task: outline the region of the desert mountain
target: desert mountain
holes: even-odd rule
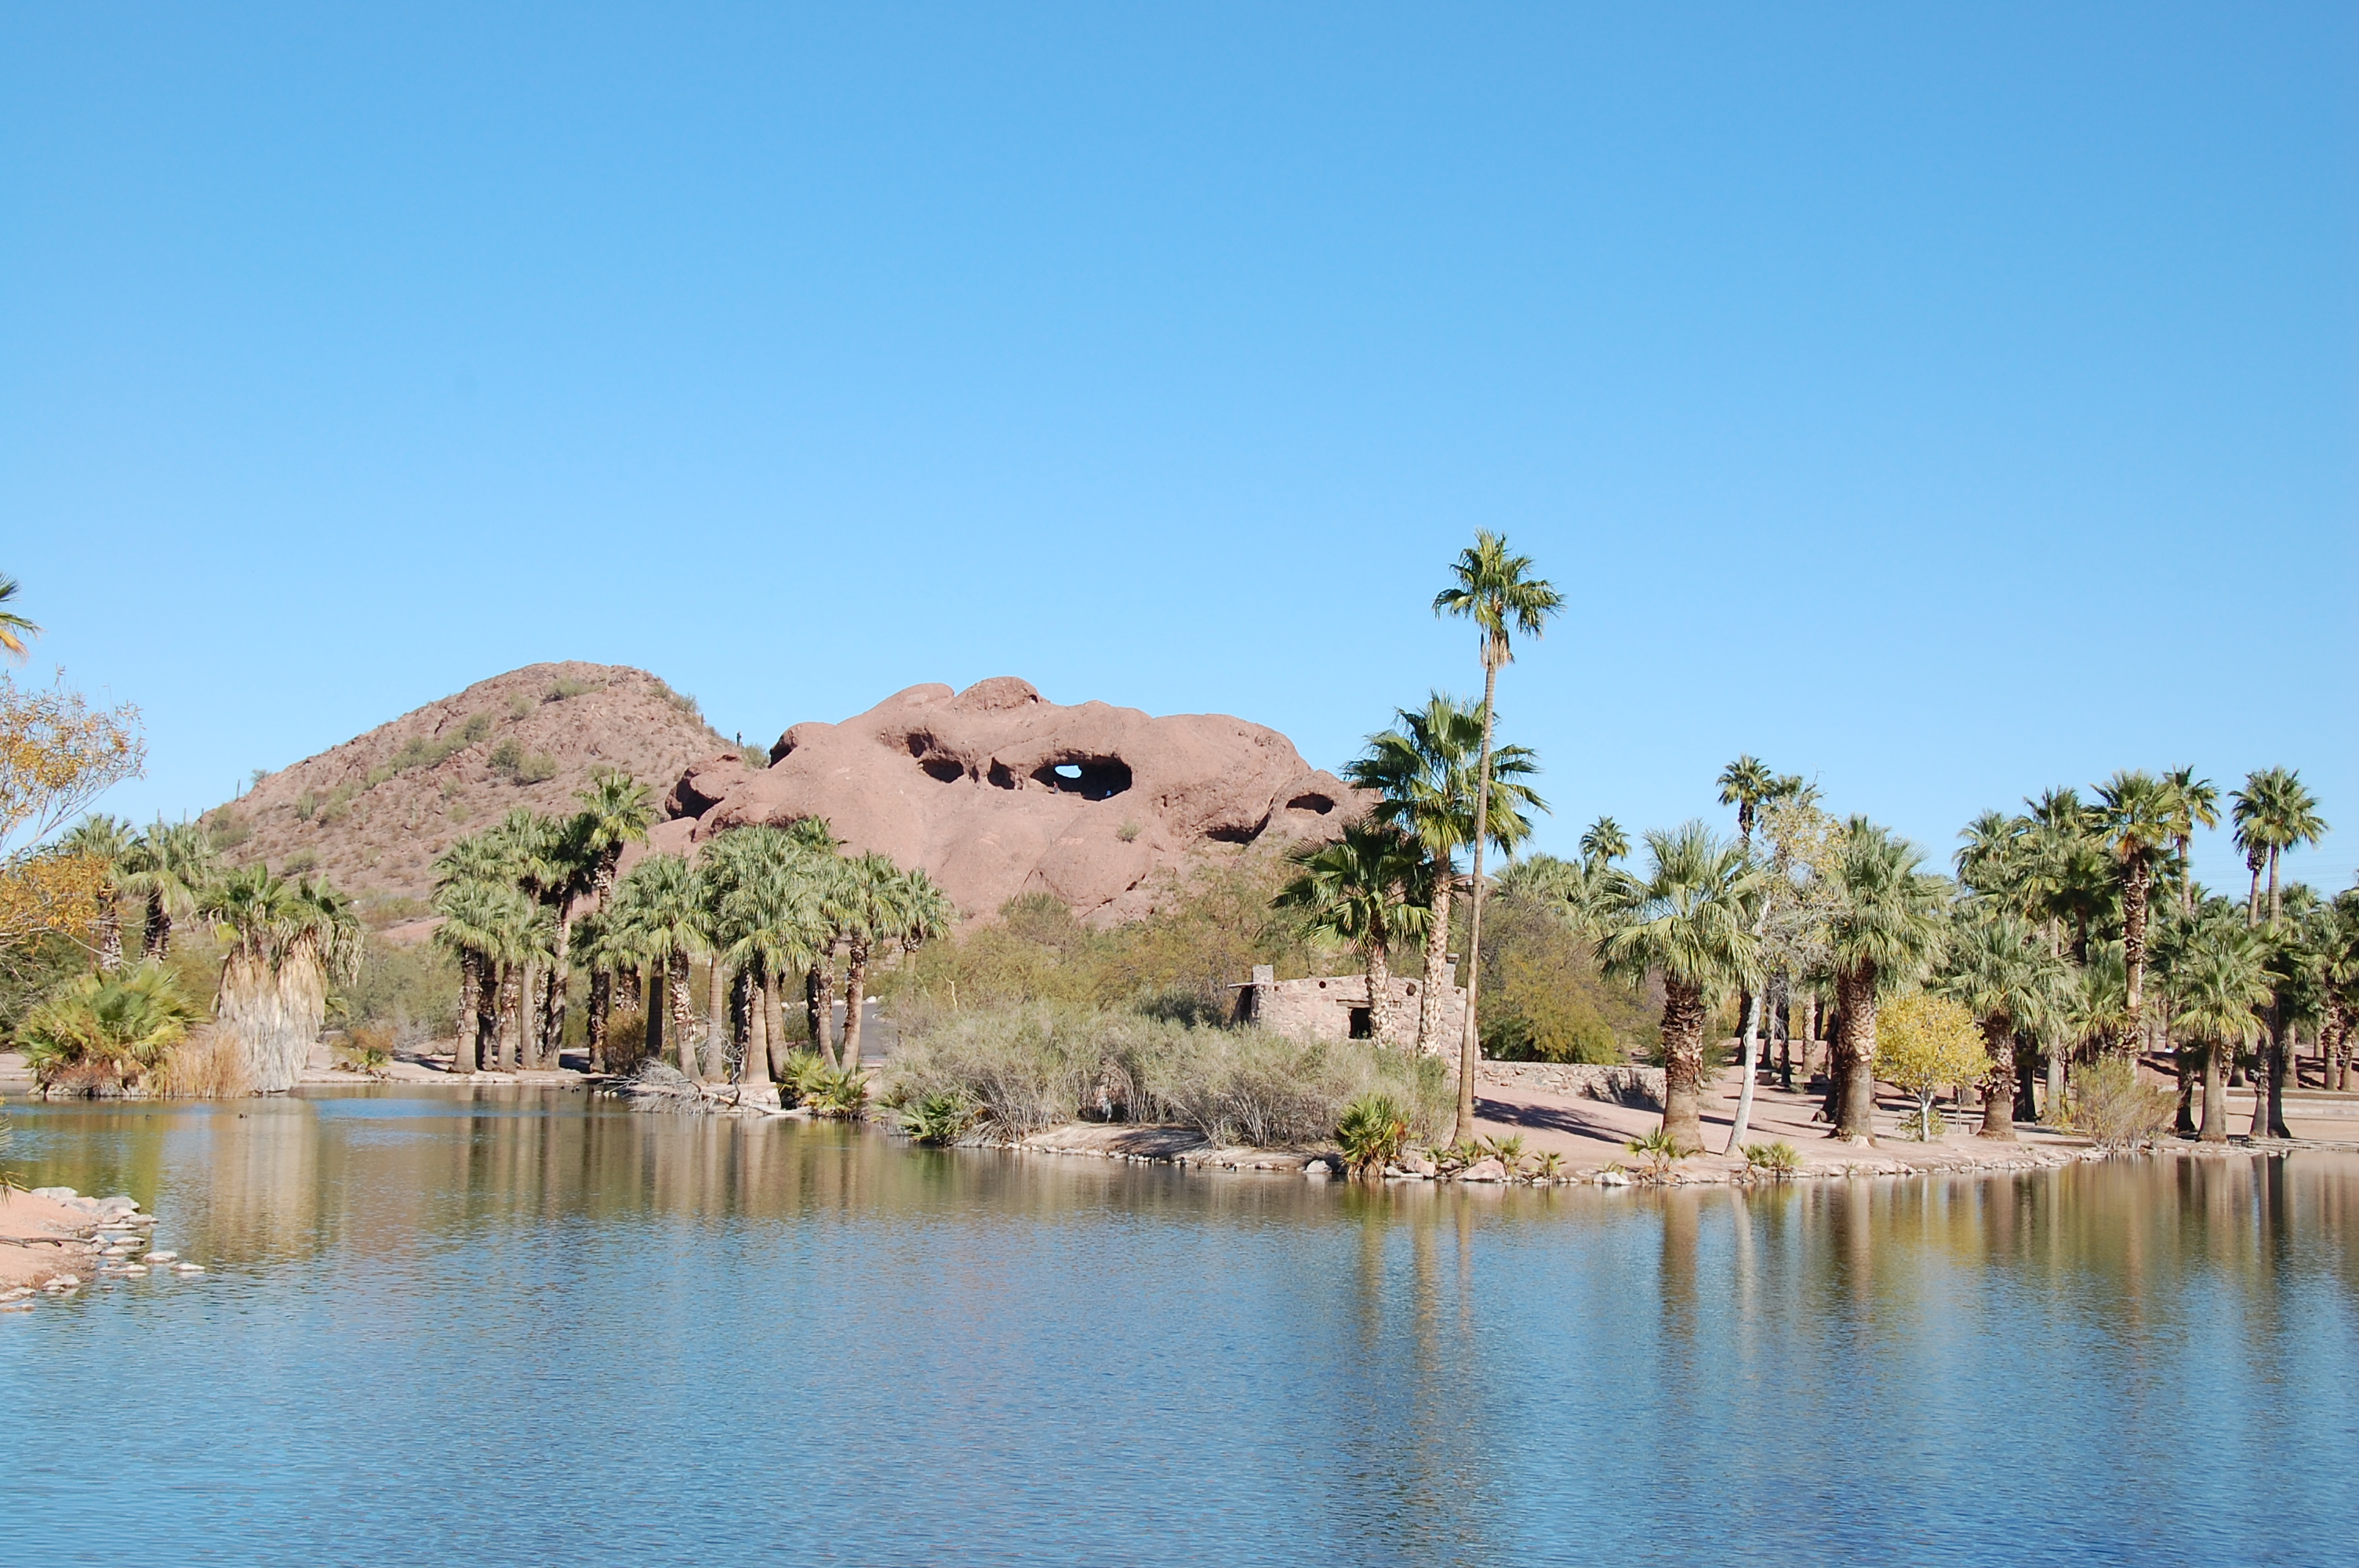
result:
[[[1282,733],[1227,715],[1155,716],[1099,702],[1058,706],[1020,678],[1001,676],[954,692],[948,685],[916,686],[842,723],[802,722],[785,731],[761,769],[734,753],[699,762],[680,775],[665,805],[671,818],[650,835],[653,848],[680,851],[737,826],[823,817],[852,853],[875,851],[932,875],[965,915],[988,915],[1016,895],[1045,892],[1101,925],[1144,916],[1169,878],[1216,847],[1329,840],[1364,812],[1373,797],[1308,764]]]
[[[648,673],[626,666],[566,662],[534,665],[483,681],[260,780],[247,795],[208,813],[205,819],[228,859],[329,876],[339,888],[356,894],[424,899],[432,890],[431,860],[456,837],[483,828],[519,805],[554,813],[571,810],[573,795],[602,767],[636,775],[659,801],[690,762],[730,748],[705,722],[692,701]]]

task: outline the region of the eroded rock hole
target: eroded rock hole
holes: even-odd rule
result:
[[[1089,800],[1103,800],[1130,789],[1134,778],[1128,764],[1113,758],[1082,758],[1044,764],[1032,774],[1036,781],[1059,792],[1077,794]]]
[[[1291,798],[1287,804],[1289,810],[1309,811],[1323,816],[1332,813],[1334,809],[1337,802],[1323,794],[1307,793]]]
[[[966,775],[964,768],[955,761],[942,757],[922,761],[920,764],[923,772],[935,780],[946,784],[962,782]]]

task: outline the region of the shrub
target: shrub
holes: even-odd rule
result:
[[[2141,1081],[2133,1059],[2108,1054],[2075,1072],[2071,1086],[2071,1110],[2072,1125],[2106,1149],[2136,1148],[2151,1141],[2174,1120],[2177,1102],[2172,1091]]]
[[[903,1128],[919,1145],[942,1146],[954,1143],[975,1121],[975,1108],[961,1095],[946,1092],[927,1095],[899,1113]]]
[[[1553,1181],[1559,1179],[1562,1175],[1564,1157],[1560,1152],[1552,1150],[1544,1152],[1538,1155],[1534,1174],[1543,1181]]]
[[[1748,1171],[1755,1173],[1778,1178],[1788,1177],[1798,1172],[1800,1166],[1799,1152],[1790,1142],[1779,1141],[1745,1145],[1744,1155]]]
[[[308,823],[313,816],[318,807],[318,799],[314,793],[308,789],[299,794],[294,804],[295,814],[299,821]]]
[[[307,848],[286,858],[281,869],[281,875],[288,877],[309,875],[319,868],[320,858],[316,850]]]
[[[560,702],[603,688],[603,683],[560,678],[553,682],[548,689],[544,700],[552,703]]]
[[[1116,837],[1121,842],[1127,843],[1134,842],[1140,835],[1143,830],[1141,825],[1135,820],[1125,820],[1117,829]]]
[[[1652,1179],[1662,1180],[1690,1152],[1683,1147],[1667,1127],[1658,1127],[1641,1138],[1630,1141],[1625,1145],[1626,1150],[1645,1163],[1647,1174]]]
[[[201,1019],[200,1011],[180,993],[168,969],[152,960],[116,973],[84,973],[67,981],[27,1014],[16,1032],[16,1044],[44,1091],[87,1095],[109,1094],[141,1087]]]
[[[1942,1087],[1981,1079],[1990,1068],[1985,1044],[1970,1011],[1957,1001],[1917,992],[1888,1002],[1878,1011],[1875,1071],[1909,1093],[1918,1104],[1908,1123],[1921,1141],[1939,1136],[1939,1121],[1933,1104]]]
[[[395,1039],[393,1029],[384,1024],[364,1024],[350,1030],[345,1039],[335,1046],[334,1054],[340,1065],[348,1070],[373,1074],[381,1071],[392,1059]]]
[[[1379,1173],[1399,1156],[1410,1132],[1408,1119],[1399,1102],[1388,1094],[1373,1093],[1361,1096],[1345,1108],[1333,1133],[1348,1166],[1356,1173]]]
[[[244,815],[234,806],[223,806],[210,813],[201,820],[214,849],[222,853],[234,849],[246,842],[252,836],[251,825]]]
[[[829,1068],[822,1064],[816,1069],[804,1074],[800,1103],[822,1115],[856,1119],[865,1113],[870,1089],[865,1075],[857,1068]]]

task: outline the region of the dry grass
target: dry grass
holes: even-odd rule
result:
[[[236,1041],[213,1027],[199,1027],[170,1052],[155,1077],[154,1092],[164,1097],[196,1098],[241,1098],[254,1094],[253,1081]]]

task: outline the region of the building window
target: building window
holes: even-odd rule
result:
[[[1349,1009],[1348,1034],[1350,1039],[1360,1040],[1373,1039],[1374,1035],[1372,1007],[1359,1006]]]

